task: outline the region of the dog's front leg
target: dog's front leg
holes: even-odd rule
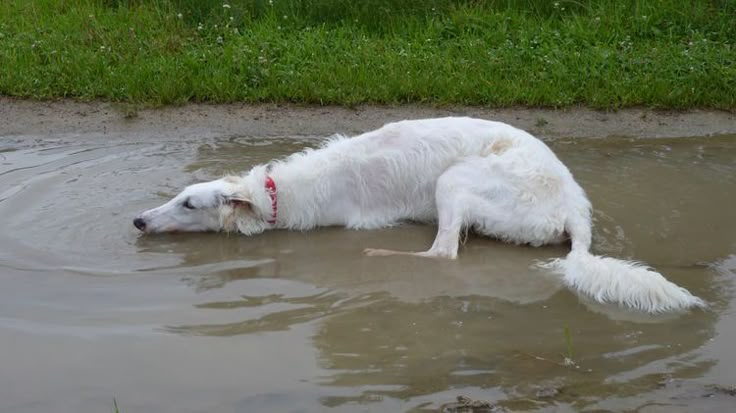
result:
[[[364,254],[368,256],[381,256],[404,255],[423,257],[436,258],[457,259],[460,238],[460,234],[463,224],[463,215],[464,207],[461,202],[441,202],[438,196],[438,206],[439,222],[437,234],[432,246],[429,250],[422,252],[411,252],[369,248],[364,250]]]

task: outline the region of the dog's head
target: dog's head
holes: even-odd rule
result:
[[[133,221],[134,226],[141,231],[147,233],[176,232],[233,231],[239,231],[247,235],[264,231],[267,225],[254,205],[252,194],[249,190],[245,179],[238,177],[228,177],[220,179],[192,185],[185,188],[182,192],[166,203],[158,207],[139,214]]]

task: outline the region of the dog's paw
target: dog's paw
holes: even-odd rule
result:
[[[363,254],[366,256],[376,257],[377,256],[387,256],[394,255],[397,253],[394,251],[383,249],[382,249],[367,248],[363,250]]]

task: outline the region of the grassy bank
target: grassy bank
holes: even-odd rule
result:
[[[410,0],[147,0],[5,0],[0,3],[0,94],[37,98],[69,97],[160,104],[194,101],[280,101],[334,104],[423,102],[461,104],[555,106],[582,104],[604,108],[638,105],[673,108],[700,107],[736,109],[736,0],[670,0],[572,1],[518,0],[492,1]]]

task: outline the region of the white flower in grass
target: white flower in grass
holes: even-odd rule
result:
[[[177,16],[180,20],[181,19],[183,18],[183,14],[182,13],[178,13]]]
[[[225,9],[229,9],[232,7],[229,4],[225,3],[221,6]]]

